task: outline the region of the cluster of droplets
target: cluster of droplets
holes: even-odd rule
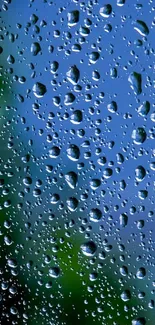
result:
[[[155,23],[152,14],[148,9],[152,3],[142,5],[122,0],[102,4],[96,0],[82,2],[75,0],[66,3],[47,0],[37,2],[33,0],[27,1],[23,4],[26,11],[13,7],[13,1],[5,0],[1,6],[3,19],[0,52],[2,62],[0,79],[1,85],[0,99],[2,111],[0,116],[2,149],[1,161],[0,180],[2,222],[0,226],[2,257],[5,272],[2,273],[0,301],[5,301],[2,310],[2,322],[10,322],[10,313],[14,318],[14,324],[21,320],[28,325],[40,317],[43,324],[60,324],[70,324],[74,321],[69,319],[68,303],[75,313],[76,323],[121,324],[123,318],[123,324],[141,325],[152,324],[152,318],[149,314],[154,307],[154,300],[148,298],[150,286],[154,287],[153,270],[154,265],[153,226],[154,185],[153,181],[155,166],[153,141],[155,137],[155,113],[152,98],[153,78],[151,74],[154,51],[152,47],[152,31]],[[8,27],[6,13],[11,16],[14,9],[19,21]],[[84,312],[84,317],[75,298],[75,292],[79,290]],[[24,298],[25,292],[28,298],[31,290],[35,304],[35,308]],[[151,20],[144,21],[145,9],[149,11]],[[10,47],[8,51],[6,43],[8,37]],[[139,300],[135,307],[135,299]],[[10,298],[8,307],[6,301]],[[151,295],[155,294],[152,288]]]

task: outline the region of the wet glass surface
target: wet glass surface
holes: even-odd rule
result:
[[[0,324],[8,324],[69,325],[154,325],[155,320],[154,311],[155,263],[154,219],[155,125],[154,82],[154,43],[155,7],[153,1],[120,0],[108,1],[48,0],[3,0],[0,4],[1,11],[0,38],[0,140],[1,147],[0,164],[0,242],[1,249],[0,260]]]

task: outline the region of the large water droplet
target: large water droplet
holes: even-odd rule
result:
[[[117,0],[117,5],[121,7],[122,6],[125,4],[125,0]]]
[[[127,214],[123,213],[120,215],[120,226],[122,227],[126,227],[128,223],[128,218]]]
[[[71,171],[72,172],[68,172],[65,176],[65,179],[69,186],[73,189],[77,186],[78,177],[76,173]]]
[[[132,138],[134,143],[138,145],[141,145],[146,139],[146,131],[143,129],[145,128],[139,127],[138,128],[133,130],[132,133]]]
[[[64,100],[64,104],[67,106],[72,105],[72,104],[75,100],[75,98],[74,94],[70,93],[67,93],[65,96]]]
[[[133,72],[129,75],[128,79],[129,83],[130,81],[131,87],[136,95],[137,95],[141,94],[142,90],[142,78],[141,74],[140,74],[136,72]]]
[[[149,34],[149,30],[145,22],[140,20],[137,20],[135,24],[134,29],[142,36],[147,36]]]
[[[76,25],[79,21],[79,15],[80,17],[79,12],[78,10],[74,10],[70,12],[69,12],[67,16],[68,20],[68,26],[72,27],[72,26]]]
[[[69,159],[73,161],[77,161],[78,160],[80,156],[80,152],[79,147],[74,144],[71,144],[67,150],[67,155]]]
[[[94,190],[95,190],[101,185],[101,181],[98,179],[92,179],[90,182],[90,187]]]
[[[46,86],[43,84],[39,82],[36,82],[33,87],[32,89],[34,94],[37,98],[42,98],[45,94],[47,91]]]
[[[128,268],[126,266],[122,266],[121,268],[120,266],[120,274],[124,276],[127,276],[128,274]]]
[[[147,101],[144,102],[139,106],[138,111],[139,114],[144,117],[149,113],[150,109],[150,103]]]
[[[137,271],[136,275],[138,279],[143,279],[146,275],[146,269],[144,267],[140,267]]]
[[[59,156],[60,152],[60,148],[56,146],[54,146],[49,150],[49,154],[50,158],[57,158]]]
[[[128,302],[131,298],[131,294],[129,290],[124,290],[121,294],[121,299],[126,302],[127,300]]]
[[[138,192],[138,196],[141,200],[145,200],[148,196],[148,191],[146,190],[139,190]]]
[[[78,201],[75,197],[71,197],[68,199],[67,199],[66,203],[67,201],[67,206],[69,210],[73,212],[74,211],[77,209],[78,205]]]
[[[81,245],[81,250],[84,255],[90,257],[92,257],[95,253],[97,249],[97,248],[96,244],[92,241],[91,240]]]
[[[96,222],[100,221],[102,217],[102,213],[101,210],[100,210],[97,208],[92,208],[89,215],[90,216],[90,220],[94,222]]]
[[[143,166],[138,166],[135,170],[136,180],[138,181],[142,181],[144,178],[146,174],[146,172]]]
[[[69,70],[66,74],[68,80],[74,85],[75,85],[77,84],[80,77],[80,72],[76,65],[72,65],[74,66],[71,66]]]
[[[32,42],[31,48],[31,52],[33,56],[36,56],[41,50],[40,44],[38,42],[34,42],[33,44]]]
[[[57,71],[59,67],[59,63],[57,61],[53,61],[51,64],[50,69],[51,73],[55,74]]]
[[[55,266],[57,267],[53,267],[49,269],[49,276],[53,278],[58,278],[60,274],[60,270],[59,267]]]
[[[80,110],[75,110],[71,116],[71,118],[70,119],[73,124],[80,124],[82,122],[83,116],[82,111]]]
[[[89,56],[89,62],[93,64],[95,64],[98,60],[100,58],[100,54],[97,52],[92,52]]]
[[[102,17],[107,18],[109,17],[112,11],[112,6],[109,4],[105,4],[102,8],[101,7],[99,12]]]
[[[139,318],[138,318],[134,320],[132,320],[132,325],[145,325],[146,323],[146,322],[145,318],[141,317]]]

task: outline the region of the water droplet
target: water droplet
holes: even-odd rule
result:
[[[89,215],[90,216],[90,220],[94,222],[96,222],[100,221],[102,217],[102,213],[101,210],[100,210],[97,208],[92,208]]]
[[[145,318],[141,317],[139,318],[138,318],[132,321],[132,325],[145,325],[146,323],[146,322]]]
[[[139,114],[144,117],[149,113],[150,109],[150,103],[147,101],[146,101],[142,103],[143,104],[139,106],[138,111]]]
[[[117,0],[117,5],[121,7],[122,6],[125,4],[125,0]]]
[[[129,290],[124,290],[121,294],[121,299],[126,302],[127,300],[128,302],[131,298],[131,294]]]
[[[52,158],[57,158],[60,154],[60,148],[56,146],[53,146],[49,151],[49,157]]]
[[[80,72],[76,65],[72,65],[74,66],[71,66],[69,70],[66,74],[68,80],[74,85],[75,85],[77,84],[80,77]]]
[[[68,172],[65,176],[65,179],[68,185],[73,189],[77,186],[78,177],[76,173],[71,171],[72,172]]]
[[[42,98],[45,94],[47,91],[46,86],[43,84],[39,82],[38,82],[36,83],[35,83],[32,89],[34,94],[37,98]]]
[[[39,18],[37,18],[39,17],[34,14],[33,13],[30,17],[30,20],[32,24],[36,24]]]
[[[97,272],[94,272],[90,273],[89,277],[90,281],[96,281],[98,277],[98,273]]]
[[[70,211],[72,212],[76,210],[78,206],[78,201],[75,197],[71,197],[68,199],[67,199],[66,203],[67,201],[67,206]]]
[[[74,10],[70,12],[69,12],[67,16],[68,20],[68,26],[70,26],[71,27],[76,25],[79,21],[79,15],[80,17],[79,12],[78,10]]]
[[[31,52],[33,56],[36,56],[41,50],[40,44],[38,42],[34,42],[33,44],[32,42],[31,48]]]
[[[138,196],[141,200],[145,200],[148,196],[148,191],[146,190],[139,190],[138,192]]]
[[[92,179],[90,182],[90,187],[94,190],[95,190],[101,185],[101,181],[98,179]]]
[[[99,12],[102,17],[107,18],[109,17],[112,12],[112,6],[110,4],[106,4],[102,7],[101,7]]]
[[[23,184],[27,186],[31,185],[32,183],[32,179],[28,176],[29,177],[25,177],[23,180]]]
[[[112,176],[113,172],[111,168],[106,168],[103,172],[103,176],[108,179],[109,178]]]
[[[7,262],[8,266],[11,268],[16,268],[17,267],[17,263],[16,260],[12,259],[8,259]]]
[[[111,102],[111,103],[107,105],[108,111],[112,113],[118,112],[117,111],[117,103],[114,101]]]
[[[54,74],[56,73],[59,67],[59,63],[57,61],[53,61],[51,64],[50,68],[50,72]]]
[[[67,155],[69,159],[73,161],[77,161],[78,160],[80,156],[80,152],[79,147],[74,144],[71,144],[67,150]]]
[[[72,105],[72,104],[75,100],[75,98],[74,94],[70,93],[67,93],[65,96],[64,100],[64,104],[67,106]]]
[[[120,266],[120,274],[124,276],[127,276],[128,274],[128,268],[126,266],[122,266],[121,268]]]
[[[140,267],[137,271],[136,275],[138,279],[143,279],[146,275],[146,271],[144,267]]]
[[[49,276],[53,278],[58,278],[60,274],[60,270],[59,267],[55,266],[57,267],[53,267],[49,269]]]
[[[95,69],[92,73],[92,79],[96,81],[98,81],[100,79],[100,75],[98,71],[96,70]]]
[[[127,214],[123,213],[121,214],[119,220],[120,218],[120,226],[122,227],[126,227],[128,223],[128,218]]]
[[[50,203],[53,204],[57,204],[60,198],[59,194],[55,193],[56,194],[53,194],[50,200]]]
[[[90,257],[92,257],[95,253],[97,249],[97,248],[96,244],[92,241],[89,241],[81,245],[81,250],[84,255]]]
[[[141,145],[146,139],[146,131],[143,129],[145,128],[139,127],[138,128],[133,130],[132,135],[133,142],[138,145]]]
[[[7,62],[10,64],[14,64],[15,62],[15,58],[11,55],[9,55],[7,59]]]
[[[145,22],[140,20],[137,20],[135,23],[134,29],[142,36],[147,36],[149,34],[149,30]]]
[[[122,164],[124,161],[124,157],[121,153],[117,153],[119,154],[116,154],[117,162],[118,164]]]
[[[130,81],[131,87],[136,95],[137,95],[141,94],[142,90],[142,78],[141,74],[140,74],[136,72],[133,72],[129,75],[128,79],[129,83]]]
[[[146,172],[143,166],[138,166],[135,170],[136,180],[138,181],[142,181],[144,178],[146,174]]]
[[[93,64],[95,64],[98,60],[100,58],[100,54],[97,52],[92,52],[89,56],[89,62]]]
[[[10,246],[13,242],[11,236],[7,235],[8,236],[4,236],[4,241],[6,245]]]
[[[73,124],[80,124],[82,122],[83,116],[82,111],[80,110],[75,110],[71,116],[71,118],[70,119]]]

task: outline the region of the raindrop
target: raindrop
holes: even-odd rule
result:
[[[68,198],[66,202],[67,204],[68,209],[72,212],[76,210],[78,206],[78,201],[75,197],[72,197]]]
[[[89,59],[90,63],[95,64],[98,60],[100,58],[100,54],[97,52],[93,52],[89,55]]]
[[[150,109],[150,103],[147,101],[146,101],[142,103],[143,104],[139,106],[138,111],[139,115],[143,116],[144,117],[149,113]]]
[[[42,98],[45,94],[47,91],[46,86],[43,84],[39,82],[38,82],[36,83],[35,83],[32,89],[34,94],[37,98]]]
[[[138,181],[142,181],[144,178],[146,174],[146,172],[143,166],[138,166],[135,170],[136,180]]]
[[[102,8],[101,7],[99,12],[102,17],[107,18],[109,17],[112,12],[112,6],[109,4],[105,4]]]
[[[94,222],[96,222],[100,221],[102,217],[102,213],[101,210],[100,210],[97,208],[92,208],[89,215],[90,216],[90,220]]]
[[[117,5],[121,7],[122,6],[125,4],[125,0],[117,0]]]
[[[68,22],[68,26],[70,26],[71,27],[76,25],[79,21],[79,15],[80,17],[79,12],[78,10],[74,10],[72,11],[67,14]]]
[[[78,178],[77,174],[76,173],[71,171],[72,172],[68,172],[65,176],[65,179],[68,185],[73,189],[77,186]]]
[[[68,147],[67,151],[67,155],[69,159],[73,161],[77,161],[79,159],[80,155],[80,151],[78,146],[74,144],[72,144]]]
[[[122,227],[126,227],[128,223],[128,216],[124,213],[123,212],[120,216],[120,226]]]
[[[96,245],[93,241],[89,241],[81,245],[81,249],[82,253],[86,256],[91,257],[96,253],[97,247]]]
[[[59,267],[56,266],[49,269],[49,276],[53,278],[58,278],[60,274],[60,270]]]
[[[138,20],[135,22],[134,29],[142,36],[147,36],[149,34],[149,30],[145,22],[140,20]]]
[[[59,67],[59,63],[57,61],[53,61],[51,64],[50,68],[50,72],[54,74],[56,73]]]
[[[101,185],[101,181],[98,179],[92,179],[90,182],[90,187],[94,190],[95,190]]]
[[[137,95],[141,94],[142,90],[142,78],[141,74],[140,74],[136,72],[133,72],[129,75],[128,80],[131,85],[131,89],[132,88],[135,94],[136,95]]]
[[[146,275],[146,271],[144,267],[142,267],[138,269],[136,275],[138,279],[143,279]]]
[[[49,151],[49,157],[52,158],[57,158],[60,154],[60,148],[56,146],[53,146]]]
[[[67,106],[72,105],[72,104],[75,100],[75,98],[74,94],[70,93],[67,93],[65,96],[64,100],[64,104]]]
[[[129,290],[126,290],[122,292],[121,295],[121,299],[126,302],[127,300],[128,302],[131,298],[131,294]]]
[[[148,191],[146,190],[139,190],[138,192],[138,196],[141,200],[145,200],[148,196]]]
[[[76,65],[72,65],[74,66],[71,66],[69,70],[66,74],[68,81],[74,85],[76,85],[78,83],[80,76],[80,72]]]
[[[132,325],[145,325],[146,323],[146,322],[145,318],[141,317],[139,318],[138,318],[132,321]]]
[[[75,110],[71,116],[71,118],[70,119],[73,124],[80,124],[82,122],[83,116],[82,111],[80,110]]]
[[[40,44],[38,42],[34,42],[33,44],[32,42],[31,48],[31,52],[33,56],[36,56],[41,50]]]
[[[138,128],[133,130],[132,132],[132,136],[131,136],[133,140],[134,143],[138,145],[141,145],[146,139],[146,131],[143,129],[145,128],[139,127]]]

